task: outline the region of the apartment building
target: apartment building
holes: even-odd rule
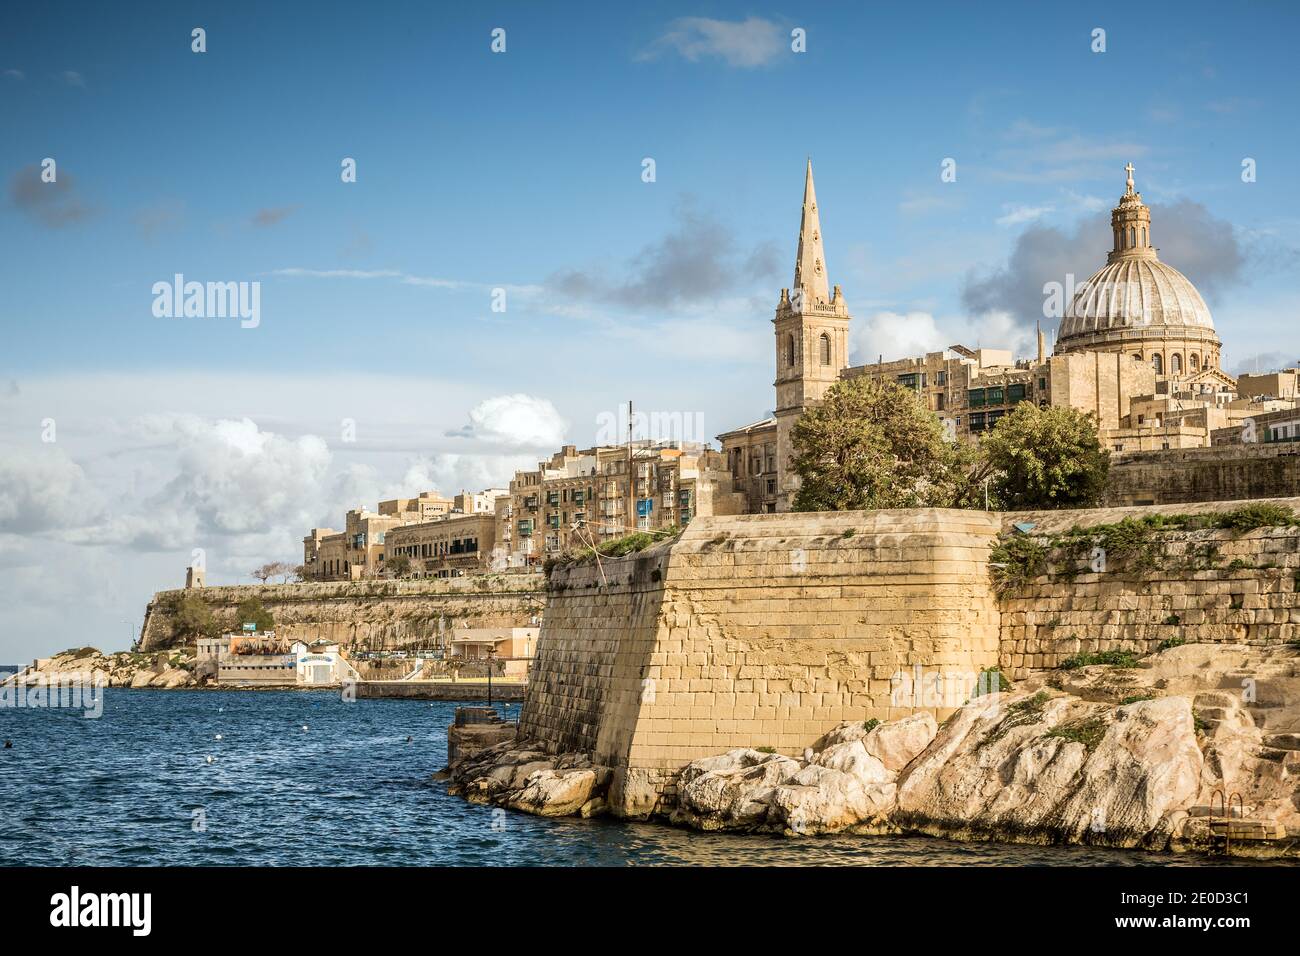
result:
[[[384,542],[384,566],[391,569],[395,558],[404,558],[407,565],[405,574],[415,577],[457,577],[483,569],[487,566],[494,547],[496,526],[495,514],[453,514],[436,520],[399,526],[387,531]]]

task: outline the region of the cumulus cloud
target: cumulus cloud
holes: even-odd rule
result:
[[[1112,242],[1108,213],[1099,213],[1081,220],[1073,230],[1034,224],[1020,234],[1006,264],[985,274],[968,276],[962,292],[962,304],[975,314],[1001,312],[1028,326],[1043,319],[1044,284],[1053,282],[1065,284],[1070,274],[1079,285],[1104,264]],[[1208,299],[1240,279],[1244,260],[1239,242],[1230,223],[1215,218],[1199,203],[1182,200],[1169,205],[1152,205],[1152,235],[1162,260],[1183,272]]]
[[[43,182],[41,166],[29,164],[16,172],[10,179],[9,194],[12,205],[37,222],[51,228],[58,228],[78,223],[91,218],[95,212],[82,198],[77,191],[77,179],[60,167],[55,182]]]
[[[778,251],[770,242],[744,251],[730,229],[686,200],[674,210],[675,225],[667,235],[643,248],[618,276],[612,277],[597,269],[570,270],[552,275],[545,285],[547,296],[553,305],[563,309],[575,303],[594,303],[629,308],[682,308],[718,299],[744,283],[771,278],[779,267]]]
[[[670,23],[667,31],[637,58],[643,60],[655,59],[667,52],[673,52],[690,62],[720,57],[729,66],[750,69],[764,66],[776,61],[786,49],[787,35],[779,25],[763,18],[752,16],[742,21],[729,21],[698,17],[679,18]]]
[[[850,343],[854,362],[860,364],[874,362],[881,358],[886,361],[918,356],[947,349],[950,345],[959,344],[972,348],[981,347],[1012,350],[1015,355],[1024,355],[1034,344],[1032,334],[1017,325],[1013,317],[1004,312],[994,311],[971,317],[939,319],[927,311],[914,310],[903,313],[885,310],[853,322]]]
[[[71,527],[81,523],[99,507],[98,499],[80,466],[54,445],[37,452],[8,451],[0,459],[0,533],[25,534],[41,533]]]
[[[163,550],[199,546],[215,537],[264,533],[299,534],[319,511],[328,487],[331,454],[322,438],[310,435],[292,439],[259,428],[251,419],[210,421],[193,416],[153,416],[133,424],[136,438],[172,447],[171,476],[157,492],[144,497],[140,507],[115,512],[87,532],[90,543],[118,544],[142,550]]]
[[[453,437],[473,438],[492,444],[543,449],[553,449],[562,444],[567,425],[549,400],[524,394],[511,394],[488,398],[473,408],[469,414],[470,422],[461,429],[446,433]]]

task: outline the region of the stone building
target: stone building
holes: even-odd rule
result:
[[[745,512],[750,514],[775,512],[778,495],[777,442],[777,423],[775,417],[769,417],[718,436],[727,468],[732,477],[734,492],[745,495]]]
[[[497,499],[496,552],[491,565],[499,569],[526,568],[553,554],[577,547],[590,547],[635,530],[662,530],[686,525],[696,515],[730,514],[744,511],[743,498],[732,490],[732,479],[719,452],[696,443],[638,440],[622,446],[602,446],[581,450],[568,444],[535,470],[518,472],[510,483],[509,498]]]
[[[776,349],[775,416],[718,435],[735,491],[744,495],[749,513],[789,510],[799,482],[790,467],[792,427],[804,410],[819,403],[834,382],[866,376],[912,388],[957,438],[974,441],[1022,402],[1073,408],[1096,416],[1103,444],[1117,455],[1210,446],[1212,432],[1276,410],[1275,400],[1293,409],[1300,395],[1300,369],[1244,378],[1244,390],[1220,368],[1221,346],[1208,307],[1191,282],[1176,269],[1160,260],[1152,229],[1151,213],[1134,186],[1132,164],[1127,165],[1126,189],[1112,213],[1112,248],[1103,267],[1069,295],[1053,353],[1048,356],[1043,329],[1038,329],[1036,357],[1017,360],[1009,350],[954,346],[922,356],[848,366],[847,344],[850,315],[840,286],[829,287],[811,163],[807,167],[793,287],[781,290],[774,320]]]
[[[414,577],[456,577],[486,568],[494,547],[496,528],[495,514],[454,514],[431,521],[404,525],[388,530],[384,538],[384,565],[391,569],[395,558],[402,557],[408,560],[409,574]]]

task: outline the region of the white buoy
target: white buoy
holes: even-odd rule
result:
[[[206,757],[206,762],[209,764],[213,763],[215,758],[210,755]]]
[[[215,735],[215,740],[219,741],[223,739],[223,737],[220,733]]]
[[[302,725],[302,729],[305,733],[309,729],[307,725]]]

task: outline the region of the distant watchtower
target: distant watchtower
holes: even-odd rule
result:
[[[205,581],[205,570],[200,567],[191,566],[187,568],[185,586],[186,589],[204,588],[206,586]]]
[[[807,406],[819,404],[828,389],[839,380],[840,373],[848,364],[848,333],[850,317],[841,287],[828,284],[812,168],[808,161],[793,289],[782,289],[774,320],[776,343],[776,400],[778,493],[776,511],[789,511],[799,484],[788,462],[793,451],[791,437],[792,427]]]

